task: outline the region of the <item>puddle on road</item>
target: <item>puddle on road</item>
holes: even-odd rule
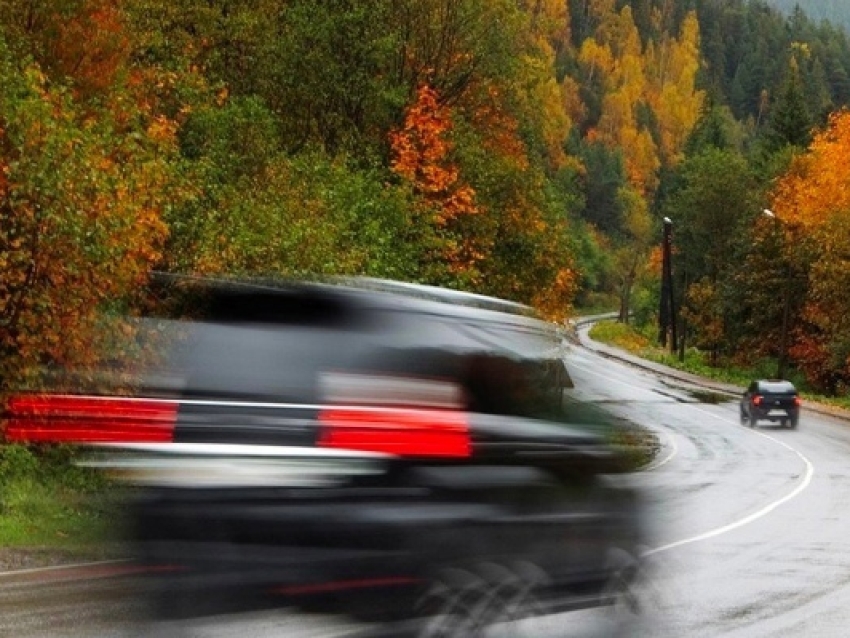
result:
[[[730,402],[736,400],[736,397],[723,392],[686,385],[679,383],[672,383],[668,381],[662,381],[673,393],[667,393],[656,390],[661,395],[675,400],[680,403],[694,403],[711,404],[715,405]]]
[[[709,404],[718,404],[731,401],[733,399],[725,394],[708,390],[687,390],[689,395],[700,403]]]

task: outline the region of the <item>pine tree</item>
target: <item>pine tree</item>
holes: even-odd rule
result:
[[[766,136],[766,146],[769,151],[777,151],[787,146],[807,147],[811,139],[811,133],[812,121],[806,105],[806,99],[796,60],[792,56],[789,66],[789,72],[777,98],[774,108],[769,121],[769,126]]]

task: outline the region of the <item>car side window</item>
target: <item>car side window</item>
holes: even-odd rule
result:
[[[756,382],[752,382],[749,387],[748,389],[748,393],[756,393],[758,388],[757,384]]]

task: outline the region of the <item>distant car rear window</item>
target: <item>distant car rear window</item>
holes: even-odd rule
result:
[[[785,381],[761,381],[759,384],[760,391],[770,393],[796,393],[797,391],[795,387],[791,382]]]

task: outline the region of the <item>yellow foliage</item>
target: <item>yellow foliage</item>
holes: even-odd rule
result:
[[[656,115],[661,141],[661,154],[667,165],[674,165],[681,159],[684,146],[700,115],[705,96],[703,91],[696,90],[696,77],[700,66],[699,29],[696,14],[692,10],[683,23],[679,39],[667,37],[658,47],[648,51],[649,85],[647,100]]]
[[[684,146],[699,117],[705,93],[696,89],[696,79],[700,62],[698,21],[695,12],[690,12],[684,20],[679,38],[667,36],[660,42],[649,42],[644,49],[629,6],[615,12],[612,2],[593,3],[590,10],[599,12],[600,25],[594,37],[586,39],[579,50],[579,61],[583,68],[585,81],[601,84],[604,92],[600,119],[595,129],[589,136],[623,152],[629,183],[647,197],[658,185],[658,171],[662,165],[674,165],[681,159]],[[577,87],[572,81],[564,80],[565,102],[572,117],[579,122],[583,116],[583,110],[577,96]],[[651,109],[657,123],[659,143],[655,142],[649,131],[639,123],[638,111],[644,104]]]

